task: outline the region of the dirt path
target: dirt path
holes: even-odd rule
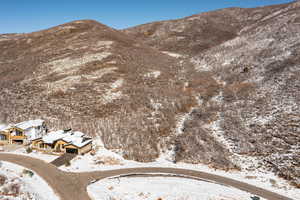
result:
[[[293,200],[283,196],[258,187],[241,182],[228,178],[207,173],[198,171],[182,169],[170,168],[131,168],[114,170],[100,171],[80,173],[71,173],[62,171],[55,167],[55,166],[40,160],[30,157],[12,154],[8,154],[0,153],[0,160],[11,162],[16,164],[21,165],[34,171],[42,177],[49,184],[62,200],[90,200],[86,190],[87,187],[90,182],[95,180],[99,180],[107,177],[123,175],[124,174],[134,174],[157,173],[165,173],[174,174],[182,176],[187,176],[194,177],[199,179],[203,179],[215,182],[225,185],[234,187],[262,197],[266,199],[275,200]]]

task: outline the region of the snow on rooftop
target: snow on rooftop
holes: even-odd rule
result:
[[[0,131],[5,131],[11,127],[11,125],[0,124]]]
[[[69,143],[78,147],[82,147],[91,142],[92,139],[90,138],[85,137],[85,134],[81,132],[77,131],[68,131],[68,132],[61,130],[57,131],[51,132],[42,138],[42,139],[45,143],[50,144],[60,139],[65,141]]]
[[[11,128],[15,126],[13,124],[9,124],[7,125],[3,125],[2,128],[0,124],[0,131],[9,131],[7,130]]]
[[[44,120],[38,119],[34,120],[31,120],[22,122],[15,125],[15,126],[24,130],[34,127],[42,126],[44,122]]]
[[[44,136],[42,138],[43,141],[48,144],[52,143],[57,140],[62,139],[65,135],[64,131],[62,130],[58,130],[60,131],[55,131],[51,132]]]
[[[7,126],[4,124],[0,124],[0,130],[1,130]]]
[[[83,137],[85,136],[84,133],[77,131],[73,132],[72,132],[67,135],[69,136],[64,137],[63,140],[65,140],[65,141],[78,147],[82,147],[89,143],[92,140],[89,138]]]

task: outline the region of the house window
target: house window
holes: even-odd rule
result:
[[[6,135],[0,134],[0,140],[7,140],[7,139]]]
[[[40,148],[44,148],[44,144],[41,143],[39,146]]]
[[[16,130],[16,136],[23,136],[23,132],[18,130]]]

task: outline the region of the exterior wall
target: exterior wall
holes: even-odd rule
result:
[[[21,129],[16,128],[12,128],[8,130],[10,135],[10,139],[9,137],[10,142],[8,143],[12,144],[14,140],[22,140],[24,142],[25,139],[26,141],[26,137],[23,130]],[[21,135],[11,135],[15,132],[17,131],[21,132]]]
[[[4,140],[2,140],[1,136],[0,138],[0,145],[10,144],[9,143],[9,133],[4,132],[0,132],[0,135],[4,136],[7,138]]]
[[[62,149],[62,151],[57,151],[57,149],[56,148],[60,145],[58,144],[66,143],[62,141],[60,142],[58,142],[54,144],[46,144],[41,140],[35,140],[37,141],[32,141],[31,146],[33,149],[44,152],[51,153],[53,152],[58,153],[65,153],[65,149]]]
[[[39,138],[45,135],[46,133],[46,127],[42,126],[37,126],[39,127],[31,127],[25,130],[24,129],[24,134],[27,136],[32,136],[34,139]]]
[[[38,150],[42,149],[44,149],[39,146],[42,144],[44,143],[40,140],[35,140],[37,141],[32,141],[31,147]]]
[[[58,140],[55,144],[54,149],[54,151],[59,152],[65,153],[66,151],[64,145],[68,144],[66,142],[62,140]]]
[[[48,151],[53,151],[52,145],[50,144],[44,144],[44,149]]]
[[[43,141],[39,140],[37,141],[33,141],[31,145],[32,148],[36,150],[47,152],[52,152],[52,148],[51,145],[43,143]]]
[[[89,144],[85,146],[80,149],[79,150],[79,154],[83,154],[87,153],[92,150],[92,143]]]
[[[4,145],[9,144],[9,140],[0,140],[0,145]]]

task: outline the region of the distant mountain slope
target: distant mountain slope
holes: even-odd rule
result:
[[[162,51],[168,51],[181,54],[188,56],[193,55],[232,39],[236,37],[243,28],[256,22],[271,14],[288,6],[287,3],[283,5],[279,5],[257,8],[228,8],[210,12],[202,13],[181,19],[166,21],[154,22],[130,28],[124,30],[124,32],[134,37],[139,39],[146,44]]]

